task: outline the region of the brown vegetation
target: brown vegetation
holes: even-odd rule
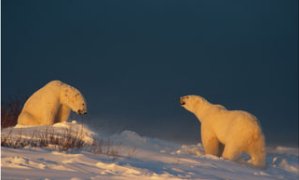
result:
[[[54,150],[59,151],[85,150],[97,154],[103,154],[116,157],[120,156],[113,143],[108,139],[94,139],[94,142],[91,144],[87,144],[81,139],[84,135],[82,130],[76,131],[71,129],[67,129],[63,134],[59,134],[55,133],[54,129],[47,129],[43,132],[38,131],[34,132],[33,131],[29,138],[28,135],[22,134],[22,131],[15,135],[14,129],[12,127],[9,132],[1,135],[1,146],[5,147],[14,148],[29,148],[36,147]]]
[[[72,130],[68,130],[64,132],[65,133],[61,135],[57,135],[53,130],[46,129],[45,132],[33,132],[30,138],[29,138],[25,136],[23,138],[22,134],[15,135],[12,128],[9,133],[3,135],[2,133],[1,138],[1,146],[5,147],[16,148],[33,147],[48,148],[60,151],[66,151],[72,149],[77,149],[82,148],[85,144],[85,142],[79,137],[82,136],[81,132],[75,132],[77,133],[74,137]]]
[[[14,99],[6,103],[2,103],[1,106],[1,129],[14,126],[17,124],[17,120],[20,113],[22,109],[22,102],[18,99]]]

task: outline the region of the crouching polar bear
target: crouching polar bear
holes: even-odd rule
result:
[[[180,97],[180,104],[187,110],[193,113],[198,118],[201,123],[201,135],[202,141],[206,154],[221,156],[221,152],[224,159],[233,160],[237,159],[239,155],[243,152],[247,153],[251,158],[249,162],[254,166],[263,167],[265,164],[265,142],[263,133],[255,116],[247,112],[237,110],[231,111],[220,105],[215,105],[210,103],[202,97],[194,95]],[[223,154],[220,150],[221,145],[224,145],[224,149]]]
[[[87,107],[86,102],[82,94],[77,89],[58,80],[55,80],[50,82],[40,89],[35,92],[25,103],[23,108],[18,118],[17,126],[28,125],[51,125],[58,122],[63,122],[67,121],[70,114],[71,110],[81,115],[86,114],[87,112]]]

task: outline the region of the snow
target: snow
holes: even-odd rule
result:
[[[4,129],[1,135],[6,136],[10,134],[10,133],[14,134],[11,140],[13,141],[20,138],[25,139],[27,139],[36,140],[48,135],[48,134],[53,135],[57,138],[64,138],[64,136],[69,135],[74,138],[78,138],[87,144],[92,144],[93,142],[94,137],[92,137],[96,134],[94,132],[90,130],[82,124],[78,124],[74,119],[71,123],[57,123],[52,126],[45,126],[47,125],[35,127],[37,126],[31,126],[17,125],[16,127],[12,128],[8,128]]]
[[[267,148],[267,167],[263,169],[258,169],[253,167],[246,163],[246,155],[241,159],[236,162],[229,161],[210,155],[204,155],[204,151],[201,144],[189,145],[181,145],[176,143],[149,137],[143,137],[134,132],[126,130],[118,134],[108,135],[94,133],[85,126],[72,121],[72,123],[60,123],[53,126],[25,127],[11,128],[3,129],[1,133],[1,138],[6,138],[9,136],[11,141],[16,140],[31,140],[42,136],[36,135],[46,132],[54,132],[59,138],[65,138],[64,134],[72,129],[71,136],[78,137],[75,132],[81,131],[79,138],[84,141],[87,148],[76,149],[64,151],[59,151],[50,145],[44,148],[26,146],[22,148],[16,148],[2,147],[1,161],[2,179],[70,179],[74,180],[87,179],[95,180],[100,179],[240,179],[244,180],[249,179],[298,179],[299,175],[298,148],[284,147],[280,146]],[[90,150],[95,139],[101,139],[102,145],[107,150],[100,153]],[[35,135],[32,137],[33,131]]]

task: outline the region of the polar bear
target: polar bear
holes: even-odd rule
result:
[[[222,155],[223,159],[233,160],[237,159],[242,152],[247,153],[251,158],[249,162],[253,165],[259,167],[264,167],[265,163],[265,140],[260,126],[255,116],[247,112],[238,110],[227,110],[224,106],[212,104],[202,97],[195,95],[188,95],[180,98],[180,104],[187,110],[193,113],[198,118],[201,123],[201,135],[202,141],[206,154],[210,154],[218,156]],[[223,154],[220,150],[221,145],[224,145],[224,149]]]
[[[58,122],[66,122],[70,114],[71,110],[75,112],[80,115],[87,114],[87,105],[85,99],[81,93],[77,89],[58,80],[53,80],[37,91],[26,101],[20,114],[18,117],[18,121],[17,126],[30,125],[30,126],[39,125],[51,125]]]

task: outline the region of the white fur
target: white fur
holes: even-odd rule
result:
[[[51,125],[58,122],[63,122],[67,121],[71,110],[79,114],[83,114],[87,112],[87,106],[84,98],[80,92],[75,88],[60,81],[56,80],[50,82],[40,89],[35,92],[26,102],[18,118],[18,126],[27,125]]]
[[[221,156],[226,159],[235,160],[243,151],[251,156],[250,162],[255,166],[263,167],[265,164],[265,143],[264,136],[262,132],[261,128],[255,116],[245,111],[234,110],[232,111],[228,110],[223,106],[219,105],[215,105],[210,103],[202,97],[194,95],[190,95],[181,97],[180,102],[183,107],[187,110],[195,114],[201,123],[201,135],[202,141],[206,154],[209,154]],[[220,146],[222,143],[224,145],[224,149],[223,154],[220,150]]]

